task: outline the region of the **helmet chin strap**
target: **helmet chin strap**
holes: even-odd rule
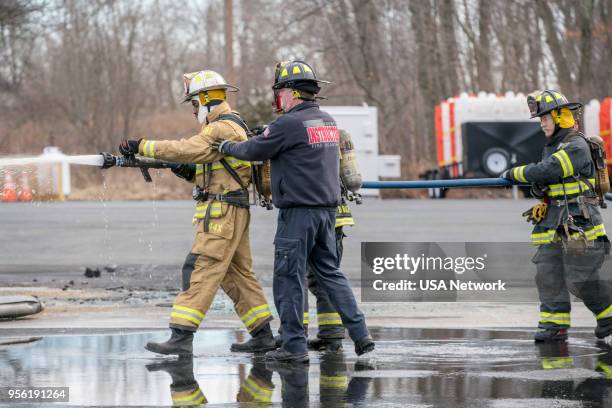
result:
[[[302,94],[303,93],[296,89],[293,89],[292,92],[293,99],[301,99],[301,100],[314,102],[317,99],[314,97],[307,97]]]
[[[216,109],[220,105],[222,101],[220,101],[217,103],[210,103],[206,105],[203,105],[200,101],[198,96],[197,95],[192,99],[198,101],[198,108],[197,119],[200,124],[203,124],[206,120],[208,114]]]

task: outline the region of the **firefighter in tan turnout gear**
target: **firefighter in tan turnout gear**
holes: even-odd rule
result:
[[[188,139],[156,141],[143,139],[122,141],[120,152],[125,155],[138,153],[146,157],[186,164],[178,171],[181,177],[195,182],[194,198],[197,202],[194,219],[197,229],[196,235],[184,269],[192,270],[188,286],[178,295],[172,308],[170,320],[171,336],[168,341],[159,343],[148,342],[145,349],[162,354],[190,355],[193,350],[193,335],[203,320],[220,286],[233,301],[236,312],[252,336],[250,340],[241,346],[240,351],[265,351],[275,349],[275,344],[269,323],[272,317],[261,286],[252,270],[252,260],[249,239],[249,224],[250,220],[248,188],[251,177],[251,163],[226,156],[210,148],[210,141],[218,138],[236,142],[245,141],[247,127],[237,113],[232,111],[226,100],[226,92],[238,89],[227,84],[221,75],[213,71],[207,70],[185,75],[185,102],[191,101],[197,120],[204,125],[200,133]]]
[[[580,298],[593,314],[597,322],[595,334],[600,339],[612,335],[612,298],[608,278],[602,275],[607,272],[601,268],[610,245],[598,206],[603,205],[603,196],[609,187],[603,146],[599,137],[587,137],[578,131],[572,111],[582,108],[580,103],[569,102],[565,96],[555,90],[548,90],[528,96],[528,103],[532,118],[539,117],[542,129],[547,139],[540,162],[507,170],[502,176],[508,179],[532,184],[532,193],[542,201],[522,215],[535,225],[532,234],[532,243],[539,247],[533,261],[537,266],[536,282],[540,299],[540,331],[534,336],[537,342],[565,341],[570,323],[570,293]]]

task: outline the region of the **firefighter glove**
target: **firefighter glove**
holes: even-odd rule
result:
[[[124,156],[131,156],[137,154],[138,154],[139,149],[139,145],[142,140],[142,139],[143,138],[135,140],[135,139],[124,140],[120,143],[119,148],[120,153]]]
[[[210,147],[214,150],[216,150],[220,152],[221,153],[225,154],[224,147],[225,147],[230,143],[232,143],[230,141],[218,138],[216,138],[210,143]]]
[[[523,213],[522,216],[525,217],[527,222],[530,222],[535,225],[542,221],[545,218],[548,204],[544,202],[537,204]]]
[[[531,187],[531,194],[536,198],[541,199],[545,197],[548,190],[548,186],[542,186],[534,183]]]
[[[260,125],[250,129],[250,130],[253,135],[259,135],[263,133],[267,127],[266,125]]]
[[[191,164],[180,164],[176,166],[171,168],[171,171],[177,176],[187,181],[193,181],[196,171],[195,165]]]

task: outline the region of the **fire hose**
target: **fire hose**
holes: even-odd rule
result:
[[[505,187],[517,184],[509,180],[498,178],[478,178],[476,179],[459,179],[437,180],[422,180],[400,181],[364,181],[362,184],[362,188],[369,189],[417,189],[440,188],[456,188],[479,187]]]
[[[459,188],[482,187],[509,187],[515,185],[527,185],[500,178],[477,178],[473,179],[418,180],[388,181],[363,181],[361,189],[400,189]],[[101,168],[106,169],[112,167],[125,167],[140,168],[146,182],[152,182],[148,169],[153,168],[161,169],[166,168],[175,168],[180,164],[139,156],[116,156],[106,152],[101,153],[104,160]],[[609,193],[605,196],[608,201],[612,201],[612,194]]]
[[[453,179],[431,180],[388,181],[364,181],[361,188],[368,189],[405,189],[454,188],[485,187],[509,187],[515,185],[520,185],[525,186],[529,184],[517,183],[506,179],[498,178],[477,178],[473,179]],[[612,192],[605,195],[606,200],[612,201]]]

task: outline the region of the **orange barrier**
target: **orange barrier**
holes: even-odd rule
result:
[[[17,201],[17,196],[16,185],[10,173],[6,172],[4,181],[4,185],[2,191],[1,201],[6,202],[13,202]]]
[[[29,183],[29,179],[27,173],[23,171],[22,175],[18,195],[18,200],[23,202],[32,201],[33,197],[32,190]]]

